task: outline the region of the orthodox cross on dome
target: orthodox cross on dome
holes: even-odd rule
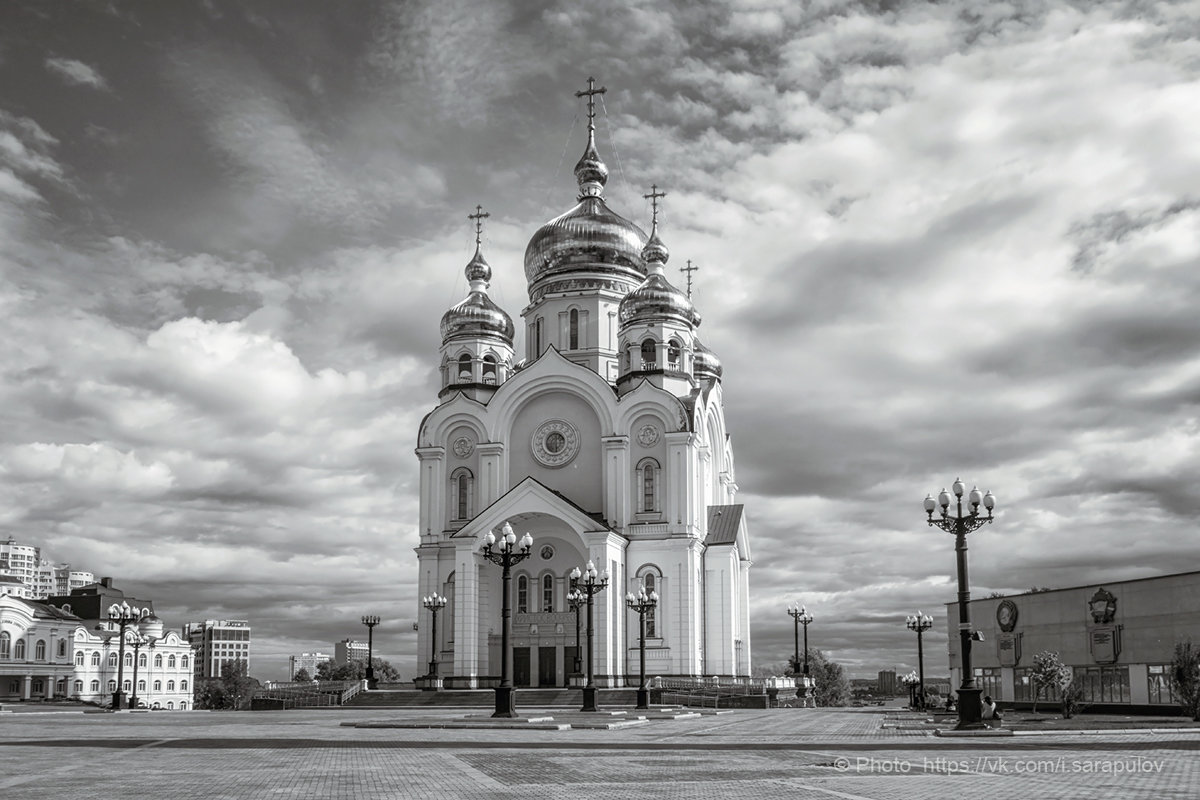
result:
[[[663,198],[668,195],[664,192],[657,192],[657,184],[652,184],[652,190],[650,194],[643,195],[643,197],[652,201],[652,224],[656,226],[657,222],[658,206],[658,199]]]
[[[700,268],[692,265],[692,261],[689,259],[686,266],[680,268],[680,271],[686,275],[686,290],[687,298],[690,300],[692,293],[692,282],[693,278],[692,274]]]
[[[475,214],[468,215],[468,219],[475,221],[476,235],[476,244],[478,248],[481,244],[482,220],[491,216],[488,212],[483,212],[481,205],[477,205]]]
[[[595,115],[594,108],[595,104],[594,95],[603,94],[607,91],[606,87],[594,88],[595,83],[594,78],[590,77],[587,79],[588,85],[588,89],[575,92],[575,97],[580,97],[587,96],[588,113],[590,130],[595,130],[594,121]]]

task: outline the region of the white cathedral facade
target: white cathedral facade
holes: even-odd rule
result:
[[[594,597],[594,671],[596,686],[636,685],[639,660],[639,616],[625,607],[626,592],[657,591],[660,601],[646,619],[646,675],[747,677],[750,671],[749,571],[751,558],[743,506],[737,503],[733,451],[724,420],[720,362],[698,339],[699,316],[688,297],[664,277],[669,252],[657,234],[657,204],[650,235],[609,208],[602,195],[608,172],[596,149],[593,109],[589,102],[589,139],[577,167],[578,205],[539,228],[527,246],[524,263],[530,301],[521,313],[525,334],[525,358],[516,360],[513,319],[487,296],[492,272],[479,247],[466,267],[469,295],[442,316],[439,405],[421,421],[416,452],[420,462],[419,596],[442,595],[448,599],[433,642],[427,612],[419,607],[419,663],[429,663],[436,649],[440,676],[448,689],[495,686],[501,674],[501,569],[481,556],[485,536],[505,524],[534,538],[530,557],[513,567],[511,593],[514,686],[567,686],[576,652],[576,614],[569,608],[570,571],[591,561],[610,576],[609,587]],[[586,653],[586,606],[578,646]]]

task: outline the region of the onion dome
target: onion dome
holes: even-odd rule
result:
[[[596,151],[593,128],[589,126],[588,144],[574,171],[579,187],[579,203],[574,208],[544,224],[530,239],[525,253],[524,264],[531,300],[535,300],[546,290],[574,288],[563,283],[577,279],[581,272],[588,273],[592,282],[597,281],[615,290],[626,291],[641,282],[645,275],[644,263],[641,254],[647,238],[645,232],[635,224],[612,211],[601,196],[609,172]]]
[[[470,291],[466,298],[448,310],[441,319],[440,328],[443,343],[460,338],[487,338],[500,339],[511,348],[515,330],[511,317],[494,303],[487,294],[492,271],[477,245],[475,254],[464,270],[470,285]]]
[[[633,323],[648,321],[676,320],[693,327],[700,323],[700,317],[691,302],[683,292],[672,285],[665,277],[664,268],[669,252],[658,236],[656,223],[642,252],[648,263],[649,274],[641,284],[622,299],[618,309],[618,321],[622,327]]]
[[[723,368],[720,361],[713,351],[702,344],[697,337],[693,342],[693,374],[696,379],[721,379],[723,372]]]

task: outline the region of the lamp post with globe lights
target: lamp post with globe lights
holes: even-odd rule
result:
[[[915,615],[911,615],[906,618],[906,625],[908,629],[916,632],[918,641],[918,696],[917,708],[924,708],[925,704],[923,661],[923,647],[922,634],[933,626],[933,620],[931,616],[922,614],[919,609]]]
[[[977,729],[985,727],[981,717],[980,689],[975,685],[971,661],[971,644],[976,635],[971,629],[969,605],[970,596],[967,557],[966,535],[993,521],[995,498],[990,491],[983,495],[976,486],[968,494],[969,512],[963,513],[964,482],[956,478],[951,488],[956,499],[956,515],[949,515],[950,493],[943,489],[936,500],[930,495],[925,498],[924,505],[929,524],[954,535],[957,560],[959,627],[961,646],[961,684],[959,689],[957,729]],[[979,508],[981,503],[988,513],[986,517],[980,515]],[[934,513],[940,505],[940,518],[935,518]]]
[[[513,656],[509,645],[511,632],[511,616],[510,597],[511,567],[530,557],[533,539],[527,531],[519,541],[510,523],[506,522],[501,528],[499,538],[491,530],[486,535],[482,555],[488,560],[502,568],[502,598],[501,681],[495,692],[495,709],[492,717],[505,718],[516,718],[515,697],[511,680]]]
[[[582,680],[582,655],[580,649],[580,610],[587,603],[587,598],[583,592],[576,587],[571,589],[566,596],[570,608],[575,614],[575,648],[571,674],[568,683],[572,686],[579,686],[578,682]],[[573,572],[571,581],[575,580]]]
[[[807,628],[813,621],[813,616],[807,612],[805,607],[797,604],[788,607],[787,612],[794,620],[794,649],[793,670],[801,670],[799,628],[803,624],[804,632],[804,656],[802,670],[802,677],[796,679],[796,697],[803,700],[805,705],[810,697],[810,693],[812,686],[809,670]]]
[[[362,624],[368,627],[368,660],[365,672],[365,677],[367,681],[367,687],[370,691],[376,689],[378,685],[374,674],[373,647],[373,628],[380,623],[380,617],[373,615],[364,615],[361,619]]]
[[[429,688],[438,689],[440,684],[439,672],[437,626],[438,612],[446,607],[448,599],[435,593],[422,599],[423,607],[431,612],[431,657],[428,676]]]
[[[594,663],[593,642],[593,597],[608,586],[609,580],[608,572],[598,573],[592,561],[589,560],[583,572],[577,567],[570,572],[571,589],[580,591],[586,598],[587,616],[587,681],[583,690],[583,712],[597,712],[595,700],[596,691],[593,674]]]
[[[639,686],[637,690],[637,709],[649,709],[649,695],[646,683],[645,662],[646,614],[657,606],[658,598],[658,593],[652,590],[648,595],[643,585],[635,596],[632,592],[627,593],[625,600],[628,607],[639,615],[639,651],[640,671]]]
[[[119,640],[118,651],[118,672],[116,688],[112,696],[112,710],[116,711],[126,706],[123,689],[123,660],[125,640],[124,634],[127,626],[139,620],[143,614],[142,610],[131,606],[126,601],[118,605],[114,603],[108,607],[107,619],[118,626]]]

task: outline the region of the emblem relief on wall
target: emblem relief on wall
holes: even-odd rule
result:
[[[473,452],[474,444],[472,440],[466,436],[462,436],[455,439],[452,445],[452,449],[456,456],[462,458],[466,458]]]
[[[659,441],[659,432],[655,426],[648,424],[643,426],[638,430],[637,439],[640,444],[645,447],[651,447]]]
[[[572,424],[564,420],[556,419],[544,422],[534,431],[531,441],[532,452],[536,460],[547,467],[560,467],[570,462],[578,454],[580,442],[579,433]]]

